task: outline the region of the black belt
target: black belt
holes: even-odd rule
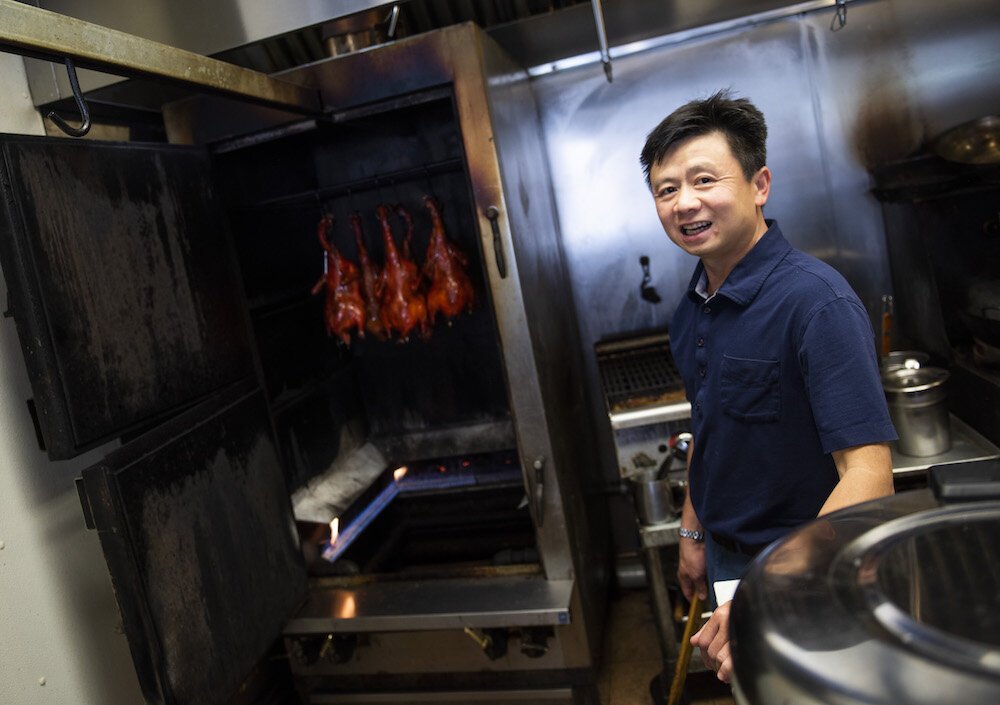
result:
[[[726,550],[751,557],[755,556],[770,544],[770,542],[758,544],[749,544],[743,543],[722,535],[710,532],[711,537],[714,542]]]

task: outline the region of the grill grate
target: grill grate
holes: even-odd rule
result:
[[[609,408],[613,410],[622,406],[630,406],[645,401],[651,402],[662,399],[676,397],[679,392],[683,396],[683,381],[677,369],[668,343],[660,342],[652,345],[598,353],[598,363],[603,389]]]

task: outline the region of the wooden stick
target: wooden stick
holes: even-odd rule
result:
[[[693,651],[693,647],[690,642],[691,637],[700,621],[701,609],[701,602],[697,595],[693,595],[688,612],[688,620],[683,633],[677,662],[666,705],[677,705],[683,688]]]

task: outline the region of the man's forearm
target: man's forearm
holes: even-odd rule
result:
[[[840,478],[818,514],[823,515],[862,502],[893,494],[892,463],[888,444],[882,443],[854,447],[834,452],[833,456]]]

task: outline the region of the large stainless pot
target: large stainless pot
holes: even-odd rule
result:
[[[848,508],[810,523],[768,548],[751,564],[735,595],[730,622],[737,703],[752,705],[778,704],[995,705],[1000,697],[1000,460],[931,468],[933,489],[915,490]]]
[[[921,457],[940,455],[951,448],[949,417],[946,405],[946,382],[950,373],[944,369],[932,367],[921,367],[916,369],[896,368],[883,373],[883,384],[892,420],[899,437],[896,448],[905,455]]]

